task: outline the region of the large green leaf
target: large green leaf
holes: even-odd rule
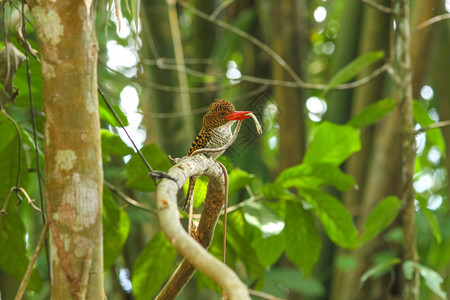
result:
[[[119,136],[114,134],[108,130],[102,128],[100,131],[101,135],[102,151],[103,162],[107,162],[111,160],[111,154],[122,156],[130,155],[134,152],[132,148],[128,147],[122,140]]]
[[[422,207],[424,208],[421,208],[425,215],[429,224],[434,237],[435,237],[437,243],[441,243],[442,241],[442,237],[438,219],[437,218],[433,211],[432,211],[426,207]]]
[[[286,231],[284,235],[285,237],[286,255],[296,266],[304,272],[305,276],[307,276],[311,273],[312,269],[319,258],[321,248],[322,244],[320,236],[315,225],[315,219],[311,212],[304,209],[299,202],[287,201],[286,204]]]
[[[310,188],[319,188],[329,184],[342,191],[347,190],[355,184],[354,179],[349,175],[343,173],[338,166],[328,163],[304,163],[286,169],[279,175],[275,182],[285,188],[295,187],[299,188],[303,187]]]
[[[23,277],[26,271],[29,261],[27,255],[27,251],[25,237],[27,233],[20,217],[15,213],[13,209],[7,209],[8,215],[0,215],[0,267],[6,272],[20,281]],[[28,290],[37,292],[41,290],[43,282],[36,269],[34,269],[27,287]],[[10,202],[7,208],[15,207],[14,203]],[[1,207],[4,203],[0,203]]]
[[[314,210],[324,227],[327,234],[333,242],[342,247],[353,249],[357,246],[357,241],[358,233],[354,225],[351,217],[349,213],[341,203],[334,197],[320,190],[313,190],[303,189],[298,192],[305,198],[307,202],[313,206]]]
[[[43,87],[42,80],[41,63],[30,57],[29,63],[31,76],[30,77],[31,86],[31,90],[33,98],[33,102],[34,108],[38,111],[42,111],[43,101],[42,103]],[[12,105],[29,109],[30,105],[30,99],[28,83],[27,72],[27,68],[25,62],[18,69],[13,81],[14,86],[19,90],[19,94]],[[32,48],[40,47],[36,44],[32,43]]]
[[[284,230],[278,235],[274,235],[264,238],[258,234],[254,234],[251,243],[252,248],[254,249],[258,257],[258,259],[265,268],[269,268],[278,261],[282,254],[285,248],[285,243]]]
[[[359,130],[347,125],[338,125],[328,122],[323,122],[317,129],[315,133],[309,149],[307,151],[304,158],[304,163],[327,163],[335,165],[339,165],[349,157],[353,153],[360,150],[361,146],[359,137],[360,133]]]
[[[255,251],[252,247],[250,243],[251,237],[247,236],[245,232],[241,232],[240,227],[242,220],[240,214],[236,213],[232,213],[228,218],[227,239],[228,245],[235,251],[237,255],[244,265],[246,269],[248,274],[258,280],[257,285],[261,285],[263,278],[263,265],[259,262],[258,257]]]
[[[445,291],[443,291],[440,285],[443,283],[443,278],[435,271],[430,268],[413,261],[408,260],[403,263],[403,272],[406,279],[411,280],[413,276],[414,268],[418,271],[420,275],[425,281],[425,283],[429,289],[430,289],[437,295],[444,300],[447,299],[447,295]]]
[[[279,235],[285,226],[284,222],[279,215],[260,202],[246,202],[242,209],[244,218],[248,224],[258,229],[262,233],[262,237],[265,238],[276,235]]]
[[[399,200],[396,196],[388,196],[379,202],[370,214],[364,226],[365,230],[363,234],[360,239],[360,244],[363,244],[370,240],[380,233],[385,229],[394,221],[398,214],[401,208],[401,204]]]
[[[133,294],[137,300],[146,299],[153,299],[155,295],[162,285],[170,273],[176,257],[176,252],[164,235],[163,232],[158,232],[151,240],[139,255],[134,264],[132,278]]]
[[[418,101],[413,101],[413,111],[414,117],[419,124],[423,127],[430,125],[436,122],[432,119],[429,115],[425,107]],[[436,146],[443,153],[445,153],[445,147],[446,147],[444,138],[442,132],[440,128],[434,128],[436,129],[426,130],[426,136],[431,144]]]
[[[152,179],[148,176],[149,171],[140,157],[137,153],[134,153],[131,158],[127,164],[128,179],[126,184],[128,188],[135,188],[139,189],[143,191],[152,191],[156,189],[155,185]],[[154,170],[158,170],[166,172],[172,165],[169,159],[165,153],[155,144],[151,144],[145,146],[140,149],[142,153],[149,163]]]
[[[289,191],[280,184],[274,183],[267,183],[263,185],[262,190],[263,194],[266,199],[279,199],[298,200],[297,196]]]
[[[104,270],[108,269],[115,261],[120,254],[129,234],[130,226],[129,216],[121,209],[117,206],[109,189],[104,186],[103,195],[103,242],[104,264]]]
[[[384,57],[384,52],[380,51],[375,51],[363,55],[357,58],[344,67],[337,73],[332,77],[327,87],[322,94],[322,96],[335,86],[346,82],[354,77],[360,73],[364,69],[371,64],[379,60]]]
[[[19,186],[25,186],[27,178],[27,164],[24,151],[23,150],[23,140],[20,146],[17,132],[14,126],[9,119],[8,119],[2,114],[0,114],[0,131],[1,135],[0,144],[0,167],[0,198],[6,198],[11,188],[16,185],[17,178],[20,169],[20,177]],[[19,154],[21,153],[20,162],[19,161]]]
[[[395,108],[396,104],[395,99],[383,99],[367,107],[362,111],[347,122],[347,125],[357,128],[362,128],[371,125],[375,123],[387,115]]]

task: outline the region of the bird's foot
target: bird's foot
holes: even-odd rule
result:
[[[151,171],[153,172],[149,172],[148,175],[155,181],[155,185],[158,179],[162,179],[164,178],[169,179],[173,181],[177,182],[175,178],[164,172],[160,171]]]

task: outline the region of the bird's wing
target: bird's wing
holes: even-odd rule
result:
[[[210,137],[210,133],[208,132],[200,132],[198,136],[196,137],[191,146],[188,153],[188,156],[192,154],[195,150],[205,148]]]

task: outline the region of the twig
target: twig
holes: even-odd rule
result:
[[[275,86],[280,86],[294,88],[302,87],[302,88],[322,90],[326,89],[329,86],[326,84],[319,84],[303,82],[300,86],[297,82],[291,81],[276,80],[265,78],[257,77],[249,75],[243,75],[237,79],[240,82],[248,82],[261,84]],[[208,73],[194,70],[185,66],[181,66],[170,64],[165,63],[161,61],[157,65],[160,69],[175,70],[179,72],[184,72],[189,75],[197,77],[203,77],[207,76],[219,78],[227,78],[226,74],[212,73]],[[332,88],[332,90],[341,90],[353,88],[363,85],[368,83],[376,77],[390,68],[390,64],[386,63],[375,70],[367,76],[356,81],[348,83],[337,85]]]
[[[31,258],[24,276],[21,282],[17,293],[15,297],[15,300],[21,300],[25,291],[32,273],[35,264],[44,244],[46,240],[46,236],[48,232],[49,226],[49,222],[46,222],[44,225],[38,244],[32,257],[33,258]]]
[[[258,297],[262,299],[273,300],[284,300],[284,299],[265,293],[261,291],[251,290],[249,290],[249,294],[253,296]]]
[[[222,260],[225,265],[226,261],[226,249],[227,223],[227,217],[228,201],[228,197],[229,181],[228,174],[226,168],[222,163],[218,162],[218,163],[221,168],[223,172],[224,178],[224,193],[225,197],[224,210],[224,220],[223,241],[223,258]]]
[[[34,204],[35,200],[30,198],[30,197],[26,191],[21,187],[17,188],[13,188],[23,193],[27,200],[27,202],[31,207],[37,211],[43,216],[43,220],[45,220],[45,216],[43,211],[38,207]]]
[[[419,134],[432,129],[441,128],[445,127],[450,126],[450,120],[445,120],[447,121],[443,121],[431,124],[427,126],[425,126],[415,131],[414,132],[415,135]]]
[[[181,0],[176,0],[179,4],[201,18],[209,21],[221,27],[242,37],[261,49],[274,59],[292,78],[296,82],[298,86],[303,86],[304,82],[287,63],[284,59],[279,56],[275,51],[265,44],[253,36],[243,31],[220,20],[215,19],[203,12],[185,2]]]
[[[447,14],[442,14],[431,18],[418,25],[413,31],[412,33],[415,33],[425,28],[426,27],[438,22],[446,19],[450,19],[450,13],[445,13]]]
[[[134,148],[149,171],[149,175],[154,181],[155,185],[157,185],[157,179],[164,178],[175,180],[165,173],[161,171],[155,170],[151,167],[147,160],[139,149],[134,142],[134,141],[130,136],[123,123],[109,102],[106,98],[99,86],[98,91],[108,108],[114,116],[115,118],[118,122],[132,144]]]
[[[392,14],[393,12],[393,10],[389,7],[385,7],[387,6],[382,5],[371,0],[360,0],[364,3],[365,3],[370,6],[380,11],[388,14]]]
[[[214,19],[228,6],[236,0],[226,0],[217,7],[210,16],[210,17]]]
[[[124,193],[115,186],[112,184],[106,181],[104,181],[105,186],[109,187],[108,188],[119,196],[126,202],[131,205],[136,207],[153,214],[156,214],[156,209],[153,208],[145,205],[131,198]]]
[[[247,204],[248,203],[256,201],[263,200],[265,199],[263,195],[259,195],[257,196],[253,196],[246,200],[232,206],[228,208],[228,213],[232,212],[241,208]]]

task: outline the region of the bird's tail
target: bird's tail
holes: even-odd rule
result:
[[[187,193],[185,198],[185,202],[183,206],[183,210],[185,210],[188,205],[191,202],[189,201],[193,201],[194,190],[195,184],[197,177],[192,176],[192,177],[189,178],[189,184]]]

